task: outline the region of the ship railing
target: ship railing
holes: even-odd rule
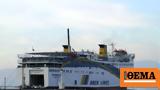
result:
[[[22,59],[25,58],[31,58],[38,57],[36,58],[41,57],[45,57],[58,58],[64,58],[68,56],[56,56],[44,55],[38,55],[26,54],[18,54],[18,58]]]
[[[26,61],[22,60],[18,60],[18,63],[60,63],[60,62],[52,60],[24,60]]]
[[[46,55],[39,55],[27,54],[18,54],[18,57],[21,58],[26,58],[29,57],[27,58],[34,57],[49,57]]]
[[[131,63],[132,65],[132,62],[108,62],[100,61],[96,61],[96,62],[108,64],[127,64],[125,63],[130,64]]]

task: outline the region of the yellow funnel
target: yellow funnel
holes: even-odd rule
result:
[[[107,45],[103,44],[99,44],[100,48],[99,49],[99,56],[102,57],[107,57]]]
[[[64,53],[70,53],[70,51],[68,45],[63,45],[64,51]]]

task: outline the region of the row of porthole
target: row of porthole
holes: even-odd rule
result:
[[[75,71],[73,72],[77,73],[90,74],[94,74],[94,72],[92,71]],[[72,73],[72,70],[63,70],[63,72],[70,73]],[[48,70],[51,72],[60,72],[60,70]],[[100,72],[95,72],[95,74],[100,74]],[[104,75],[104,72],[101,72],[102,75]]]
[[[89,74],[94,74],[94,72],[92,71],[75,71],[75,73],[81,73],[86,74],[84,73]],[[66,70],[65,72],[65,70],[62,72],[72,73],[72,70]],[[95,74],[99,74],[100,72],[95,72]],[[101,72],[101,74],[104,75],[104,72]]]

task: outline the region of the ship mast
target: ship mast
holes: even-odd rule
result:
[[[68,42],[68,46],[69,54],[71,52],[71,48],[70,41],[70,36],[69,27],[67,30]]]

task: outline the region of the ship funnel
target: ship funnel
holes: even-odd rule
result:
[[[100,46],[99,51],[99,56],[102,57],[107,57],[107,45],[103,44],[99,44],[99,48]]]
[[[64,51],[64,53],[69,53],[70,52],[69,49],[68,45],[63,45]]]

